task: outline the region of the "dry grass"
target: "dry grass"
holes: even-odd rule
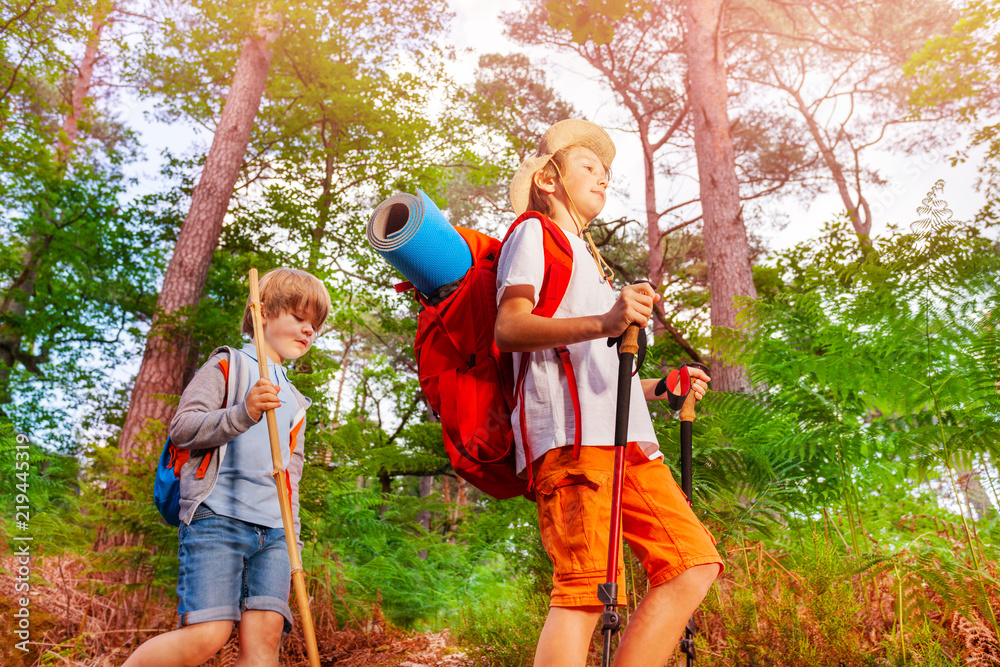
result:
[[[30,597],[31,626],[30,651],[26,654],[14,647],[15,640],[6,637],[0,652],[0,662],[4,665],[69,665],[81,667],[117,667],[144,640],[175,628],[176,620],[175,601],[149,585],[110,585],[90,571],[84,558],[62,554],[33,561]],[[447,631],[439,633],[408,634],[387,627],[377,603],[364,618],[353,617],[348,627],[338,628],[334,607],[337,601],[325,593],[313,596],[311,607],[322,665],[389,667],[449,666],[458,667],[471,664],[464,654],[455,648]],[[5,628],[12,628],[16,600],[25,594],[15,590],[15,558],[0,558],[0,620]],[[300,625],[296,623],[292,633],[284,642],[281,663],[285,667],[309,665]],[[240,651],[235,630],[228,643],[208,665],[212,667],[232,667]]]
[[[801,573],[788,566],[781,554],[767,551],[761,544],[750,544],[730,551],[726,570],[699,613],[698,664],[704,667],[743,665],[841,665],[845,667],[912,665],[1000,666],[1000,650],[990,622],[974,613],[957,613],[929,588],[910,583],[909,595],[922,600],[921,610],[899,617],[899,580],[891,570],[847,579],[833,567]],[[64,555],[43,558],[32,563],[31,614],[31,652],[23,655],[9,638],[0,650],[0,665],[70,665],[104,667],[119,666],[141,641],[174,628],[176,617],[173,598],[149,584],[109,584],[90,571],[84,557]],[[311,580],[311,606],[322,664],[349,667],[471,666],[475,661],[455,647],[448,632],[410,634],[388,627],[378,604],[348,610],[342,588],[336,582]],[[11,629],[16,598],[13,558],[0,559],[0,623]],[[281,665],[305,666],[308,662],[299,623],[283,645]],[[209,665],[216,667],[234,666],[239,650],[236,632]],[[1000,608],[1000,592],[989,591],[994,608]],[[529,645],[535,636],[523,638]]]
[[[817,562],[815,571],[799,572],[783,565],[781,555],[767,551],[760,543],[730,548],[726,574],[717,581],[698,616],[699,636],[699,663],[706,667],[738,665],[835,665],[850,667],[902,665],[953,664],[974,667],[1000,667],[1000,651],[991,625],[978,611],[966,608],[960,612],[945,604],[940,595],[914,579],[903,583],[904,613],[900,618],[900,581],[891,570],[847,577],[843,564]],[[994,610],[1000,608],[1000,590],[989,593]]]

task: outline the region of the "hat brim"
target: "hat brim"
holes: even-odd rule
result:
[[[510,189],[510,199],[516,215],[524,213],[528,208],[533,175],[544,167],[554,154],[545,154],[528,157],[523,161],[512,179]]]

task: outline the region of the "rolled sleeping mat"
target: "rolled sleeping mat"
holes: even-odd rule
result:
[[[372,247],[424,295],[429,295],[442,286],[460,279],[472,266],[472,255],[467,243],[425,193],[418,189],[418,196],[402,193],[391,196],[379,204],[374,211],[367,226],[367,237]]]

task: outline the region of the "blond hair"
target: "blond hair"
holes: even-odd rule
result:
[[[259,287],[262,313],[267,317],[273,318],[287,312],[310,320],[318,332],[329,315],[331,304],[329,292],[320,280],[308,272],[296,269],[284,268],[277,268],[266,273],[259,281]],[[242,324],[242,332],[253,337],[253,323],[250,298],[248,298]]]

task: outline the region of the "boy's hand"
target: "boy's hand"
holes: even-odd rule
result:
[[[648,400],[653,400],[668,401],[672,395],[678,396],[666,389],[666,377],[660,380],[650,379],[641,380],[645,398]],[[708,389],[707,384],[711,378],[701,369],[694,366],[687,366],[691,384],[690,391],[694,394],[696,401],[702,400]],[[663,393],[656,393],[661,390]]]
[[[707,383],[710,382],[710,377],[704,371],[697,367],[689,366],[688,370],[691,381],[691,389],[695,396],[696,401],[701,401],[707,391]]]
[[[259,421],[266,410],[279,408],[281,403],[278,397],[278,387],[265,378],[261,378],[250,390],[245,400],[247,412],[254,422]]]
[[[624,287],[622,291],[611,310],[602,317],[605,336],[611,338],[619,337],[631,323],[644,328],[647,324],[652,312],[653,305],[661,299],[649,283],[643,282]]]

